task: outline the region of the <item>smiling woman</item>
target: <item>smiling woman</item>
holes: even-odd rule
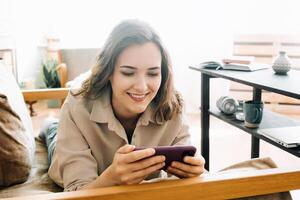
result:
[[[65,101],[58,127],[56,123],[52,124],[44,129],[43,134],[47,144],[50,164],[49,174],[52,179],[66,191],[117,185],[137,184],[144,180],[159,177],[164,173],[162,169],[165,164],[165,156],[155,154],[154,148],[148,148],[138,151],[134,151],[136,147],[174,146],[190,144],[190,135],[182,114],[183,101],[173,85],[172,67],[167,53],[157,33],[146,23],[136,20],[128,20],[122,22],[113,29],[106,42],[98,58],[98,62],[92,70],[90,77],[84,82],[79,90],[72,91]],[[182,178],[198,176],[204,172],[204,161],[203,157],[184,156],[184,162],[173,162],[165,171],[178,177]]]
[[[112,90],[112,107],[116,116],[126,130],[127,137],[130,143],[136,124],[141,113],[145,111],[147,107],[156,95],[160,87],[161,81],[161,56],[159,48],[153,42],[149,42],[139,45],[133,45],[126,48],[119,56],[117,60],[115,69],[110,79]],[[151,67],[156,66],[158,67]]]
[[[157,46],[153,42],[149,42],[139,45],[134,45],[127,48],[120,54],[117,60],[116,67],[110,79],[111,86],[113,91],[112,100],[113,109],[117,117],[125,120],[129,118],[137,118],[137,113],[142,113],[150,103],[158,92],[161,82],[161,55]]]

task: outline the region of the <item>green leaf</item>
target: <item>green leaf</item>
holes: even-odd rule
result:
[[[52,60],[47,60],[47,61],[42,63],[43,77],[43,79],[47,88],[56,88],[61,87],[60,82],[60,80],[56,68],[58,64],[57,60],[50,59]]]

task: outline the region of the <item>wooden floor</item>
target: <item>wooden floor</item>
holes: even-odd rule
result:
[[[211,116],[210,143],[210,171],[215,172],[228,166],[235,163],[250,159],[250,154],[251,138],[249,134],[242,131]],[[260,157],[271,157],[279,167],[298,166],[300,167],[300,159],[284,151],[262,141],[261,142]],[[42,122],[44,118],[50,115],[55,116],[59,116],[59,108],[47,108],[46,101],[41,101],[34,105],[34,107],[37,113],[37,116],[32,117],[33,124],[36,136],[38,134]],[[192,137],[192,143],[200,150],[200,113],[196,114],[187,114],[187,120],[190,126],[190,130]],[[288,107],[281,106],[279,109],[278,106],[266,105],[269,109],[286,114],[289,117],[300,120],[300,106],[291,109]],[[300,191],[293,191],[292,194],[294,199],[300,199]],[[286,113],[285,111],[290,109],[292,113]],[[299,112],[294,112],[298,110],[299,108]]]

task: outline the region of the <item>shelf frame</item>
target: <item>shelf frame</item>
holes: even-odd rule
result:
[[[210,152],[209,139],[210,119],[210,115],[214,116],[234,126],[243,130],[251,135],[251,158],[259,157],[260,139],[261,139],[277,147],[298,157],[300,157],[300,148],[287,148],[259,134],[257,131],[261,128],[283,127],[296,126],[300,125],[300,122],[293,120],[270,111],[265,111],[264,114],[263,121],[259,128],[251,129],[246,128],[242,122],[236,122],[233,117],[225,116],[221,113],[210,108],[209,99],[210,101],[210,78],[221,78],[229,80],[250,86],[253,88],[252,99],[255,100],[261,101],[261,95],[263,90],[280,94],[294,98],[300,99],[300,87],[294,85],[293,83],[297,80],[300,75],[300,71],[291,70],[287,76],[281,76],[275,75],[271,69],[261,70],[249,72],[207,69],[190,66],[190,69],[201,72],[201,125],[201,151],[202,155],[206,161],[205,167],[208,171],[210,166],[209,160]]]

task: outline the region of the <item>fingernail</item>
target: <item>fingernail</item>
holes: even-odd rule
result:
[[[151,149],[151,153],[154,154],[155,154],[155,149]]]
[[[155,150],[153,149],[149,149],[149,151],[148,151],[150,155],[151,155],[155,154]]]

